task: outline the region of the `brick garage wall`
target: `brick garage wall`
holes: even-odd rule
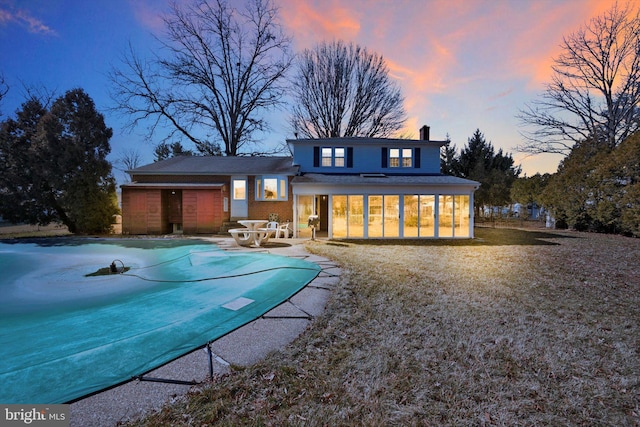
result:
[[[222,191],[218,190],[183,190],[183,231],[187,234],[210,233],[219,232],[223,221]]]
[[[145,190],[124,189],[122,196],[122,209],[123,213],[122,222],[123,234],[161,234],[167,231],[164,223],[161,190]]]

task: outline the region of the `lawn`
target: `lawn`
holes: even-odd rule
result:
[[[258,364],[215,379],[213,383],[193,392],[185,399],[138,424],[143,425],[283,425],[328,426],[448,425],[452,426],[515,425],[640,426],[640,240],[616,236],[570,232],[556,233],[480,228],[474,241],[352,242],[317,241],[306,244],[309,251],[338,261],[345,270],[322,316],[297,341]]]
[[[70,234],[67,227],[55,224],[53,224],[46,226],[42,226],[23,224],[16,225],[14,224],[4,222],[0,222],[0,239],[9,239],[31,237],[48,237],[68,235]]]

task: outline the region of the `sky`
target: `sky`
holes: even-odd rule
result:
[[[562,39],[593,18],[610,9],[616,0],[274,0],[280,11],[280,18],[285,30],[292,38],[294,53],[313,48],[318,42],[340,40],[360,45],[384,57],[390,74],[401,86],[408,118],[404,132],[417,139],[421,125],[431,126],[431,139],[443,140],[449,137],[459,151],[478,128],[495,149],[511,155],[526,175],[555,172],[561,157],[548,154],[531,156],[515,151],[523,141],[517,113],[542,93],[552,74],[551,64],[561,51]],[[163,31],[162,14],[168,10],[169,0],[0,0],[0,72],[11,89],[0,105],[1,119],[13,116],[25,99],[25,87],[41,87],[60,95],[73,88],[82,88],[89,94],[113,131],[111,161],[120,158],[126,150],[134,148],[141,154],[143,164],[153,162],[153,145],[161,141],[144,141],[145,127],[126,132],[123,118],[111,111],[109,71],[122,67],[122,57],[130,45],[144,56],[158,45],[153,35]],[[294,136],[287,125],[286,110],[267,114],[273,131],[263,137],[266,146],[275,146]],[[123,182],[123,173],[114,171],[118,181]],[[242,0],[230,0],[233,5]]]

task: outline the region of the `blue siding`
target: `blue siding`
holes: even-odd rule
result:
[[[289,141],[292,147],[294,164],[300,166],[300,172],[304,173],[343,174],[378,173],[402,175],[440,174],[440,148],[438,144],[428,143],[424,144],[414,140],[408,140],[399,144],[396,139],[390,142],[375,139],[370,142],[357,144],[352,144],[319,140],[311,142],[307,140],[303,143],[298,143],[294,140]],[[388,157],[383,159],[383,153],[389,154],[389,148],[412,148],[415,156],[419,156],[419,160],[414,158],[412,167],[389,167]],[[323,167],[320,153],[322,147],[345,148],[346,159],[344,167]]]

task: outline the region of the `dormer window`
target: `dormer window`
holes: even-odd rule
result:
[[[332,148],[328,147],[323,147],[321,151],[322,153],[322,161],[321,165],[324,167],[331,167],[332,165]]]
[[[335,148],[334,151],[334,166],[339,167],[344,167],[345,165],[345,149],[343,148]]]
[[[412,167],[413,150],[410,148],[404,148],[400,149],[396,148],[391,148],[389,151],[389,167],[395,168],[400,167],[405,167],[409,168]]]
[[[390,167],[399,167],[400,163],[400,151],[401,150],[393,148],[389,150],[390,159],[389,164]]]
[[[352,167],[349,158],[352,154],[352,148],[347,149],[343,147],[314,147],[314,167],[337,167],[341,168],[348,167]]]
[[[412,149],[408,148],[410,149],[402,149],[402,167],[412,167],[412,158],[413,156]]]

